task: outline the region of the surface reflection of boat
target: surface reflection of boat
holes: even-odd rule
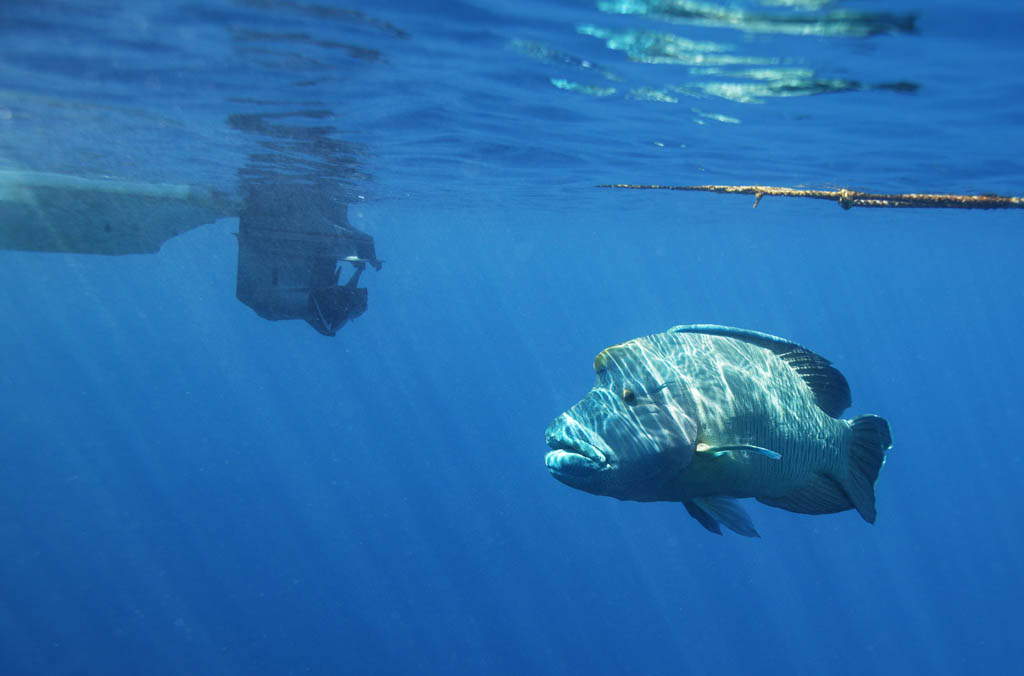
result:
[[[347,204],[327,199],[315,188],[299,185],[264,185],[251,190],[239,218],[239,258],[237,282],[237,298],[268,320],[304,319],[320,333],[332,336],[348,321],[362,314],[367,306],[367,290],[358,286],[359,276],[367,264],[380,269],[372,237],[347,224]],[[356,270],[343,286],[338,284],[343,263],[351,263]]]
[[[170,238],[216,219],[239,215],[238,245],[237,298],[268,320],[303,319],[324,335],[333,336],[346,322],[364,313],[367,307],[367,290],[358,286],[360,275],[367,265],[380,269],[372,237],[348,224],[346,203],[328,197],[311,185],[262,183],[250,187],[244,200],[201,187],[85,178],[61,174],[23,171],[0,171],[0,249],[112,255],[154,253]],[[353,265],[354,271],[344,284],[338,284],[343,266]]]
[[[195,186],[133,182],[108,179],[91,179],[63,174],[12,170],[0,172],[0,249],[117,255],[157,252],[166,240],[195,227],[238,213],[239,203],[226,194]]]

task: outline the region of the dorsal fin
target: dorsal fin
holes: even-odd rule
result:
[[[727,337],[746,342],[769,350],[785,362],[801,377],[811,390],[819,407],[830,416],[837,418],[851,405],[851,396],[849,386],[844,376],[826,359],[792,341],[755,331],[708,324],[680,325],[668,330],[673,333],[697,333]]]

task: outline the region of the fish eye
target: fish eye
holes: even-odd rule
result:
[[[632,389],[624,388],[622,391],[621,396],[624,402],[629,405],[633,405],[636,401],[636,396]]]

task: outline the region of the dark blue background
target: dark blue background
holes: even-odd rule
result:
[[[1004,32],[983,43],[989,13],[961,17],[952,5],[924,15],[922,36],[807,48],[837,70],[870,67],[869,78],[914,77],[925,85],[917,97],[861,92],[750,105],[702,102],[696,105],[745,116],[741,125],[696,125],[688,108],[621,99],[607,103],[549,89],[545,78],[495,37],[502,17],[460,6],[449,13],[412,7],[379,11],[414,37],[386,48],[392,67],[369,67],[362,83],[420,81],[421,93],[452,104],[431,117],[402,88],[374,92],[373,106],[352,102],[359,125],[333,121],[361,141],[374,199],[352,205],[351,222],[374,236],[385,269],[366,276],[370,310],[329,340],[299,322],[267,323],[234,299],[235,222],[228,220],[178,236],[156,256],[102,257],[0,252],[0,666],[3,674],[296,674],[305,673],[772,674],[1013,673],[1018,663],[1023,464],[1019,447],[1022,222],[1019,213],[841,209],[826,203],[720,196],[599,190],[588,186],[604,180],[837,182],[860,187],[1017,191],[1020,94],[992,55],[1005,53]],[[607,345],[681,324],[706,322],[756,329],[796,340],[832,360],[851,382],[851,414],[878,413],[891,421],[895,443],[878,485],[879,523],[869,527],[855,513],[810,517],[749,504],[761,540],[707,534],[678,504],[623,503],[570,490],[547,475],[543,428],[593,384],[592,357]],[[591,2],[536,6],[504,35],[555,38],[549,26],[594,19]],[[428,56],[444,53],[440,78],[454,87],[461,47],[474,57],[464,68],[517,74],[470,92],[432,87]],[[210,112],[185,115],[179,152],[199,156],[221,133]],[[190,180],[188,161],[152,153],[175,180]],[[232,155],[211,145],[210,164],[195,163],[202,179]],[[508,111],[517,86],[538,106]],[[605,62],[631,74],[638,64]],[[672,138],[688,150],[653,145]]]
[[[744,199],[598,193],[587,214],[415,212],[381,206],[354,211],[388,254],[387,267],[371,281],[371,310],[332,342],[297,324],[267,324],[231,297],[231,222],[186,234],[157,256],[110,259],[3,253],[3,385],[5,390],[3,502],[2,653],[12,673],[299,673],[303,672],[668,673],[859,673],[1004,671],[1012,651],[1019,544],[1013,533],[1023,464],[1013,449],[1021,358],[1014,348],[1023,295],[1014,288],[1019,221],[1005,214],[843,212],[824,205],[766,201],[753,213]],[[548,477],[542,462],[544,426],[590,386],[592,355],[609,343],[694,320],[750,326],[798,339],[834,360],[852,382],[855,413],[876,412],[891,419],[896,443],[878,486],[880,521],[871,528],[853,513],[809,518],[751,504],[761,541],[705,533],[678,505],[621,503],[572,491]]]

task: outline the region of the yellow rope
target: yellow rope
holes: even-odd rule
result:
[[[801,197],[834,201],[845,209],[856,207],[897,208],[935,208],[990,209],[1024,208],[1024,198],[992,195],[918,194],[884,194],[860,192],[846,189],[832,190],[814,190],[767,186],[743,186],[709,185],[683,186],[616,184],[606,184],[597,187],[654,190],[697,191],[734,194],[747,194],[755,196],[755,209],[763,196]]]

